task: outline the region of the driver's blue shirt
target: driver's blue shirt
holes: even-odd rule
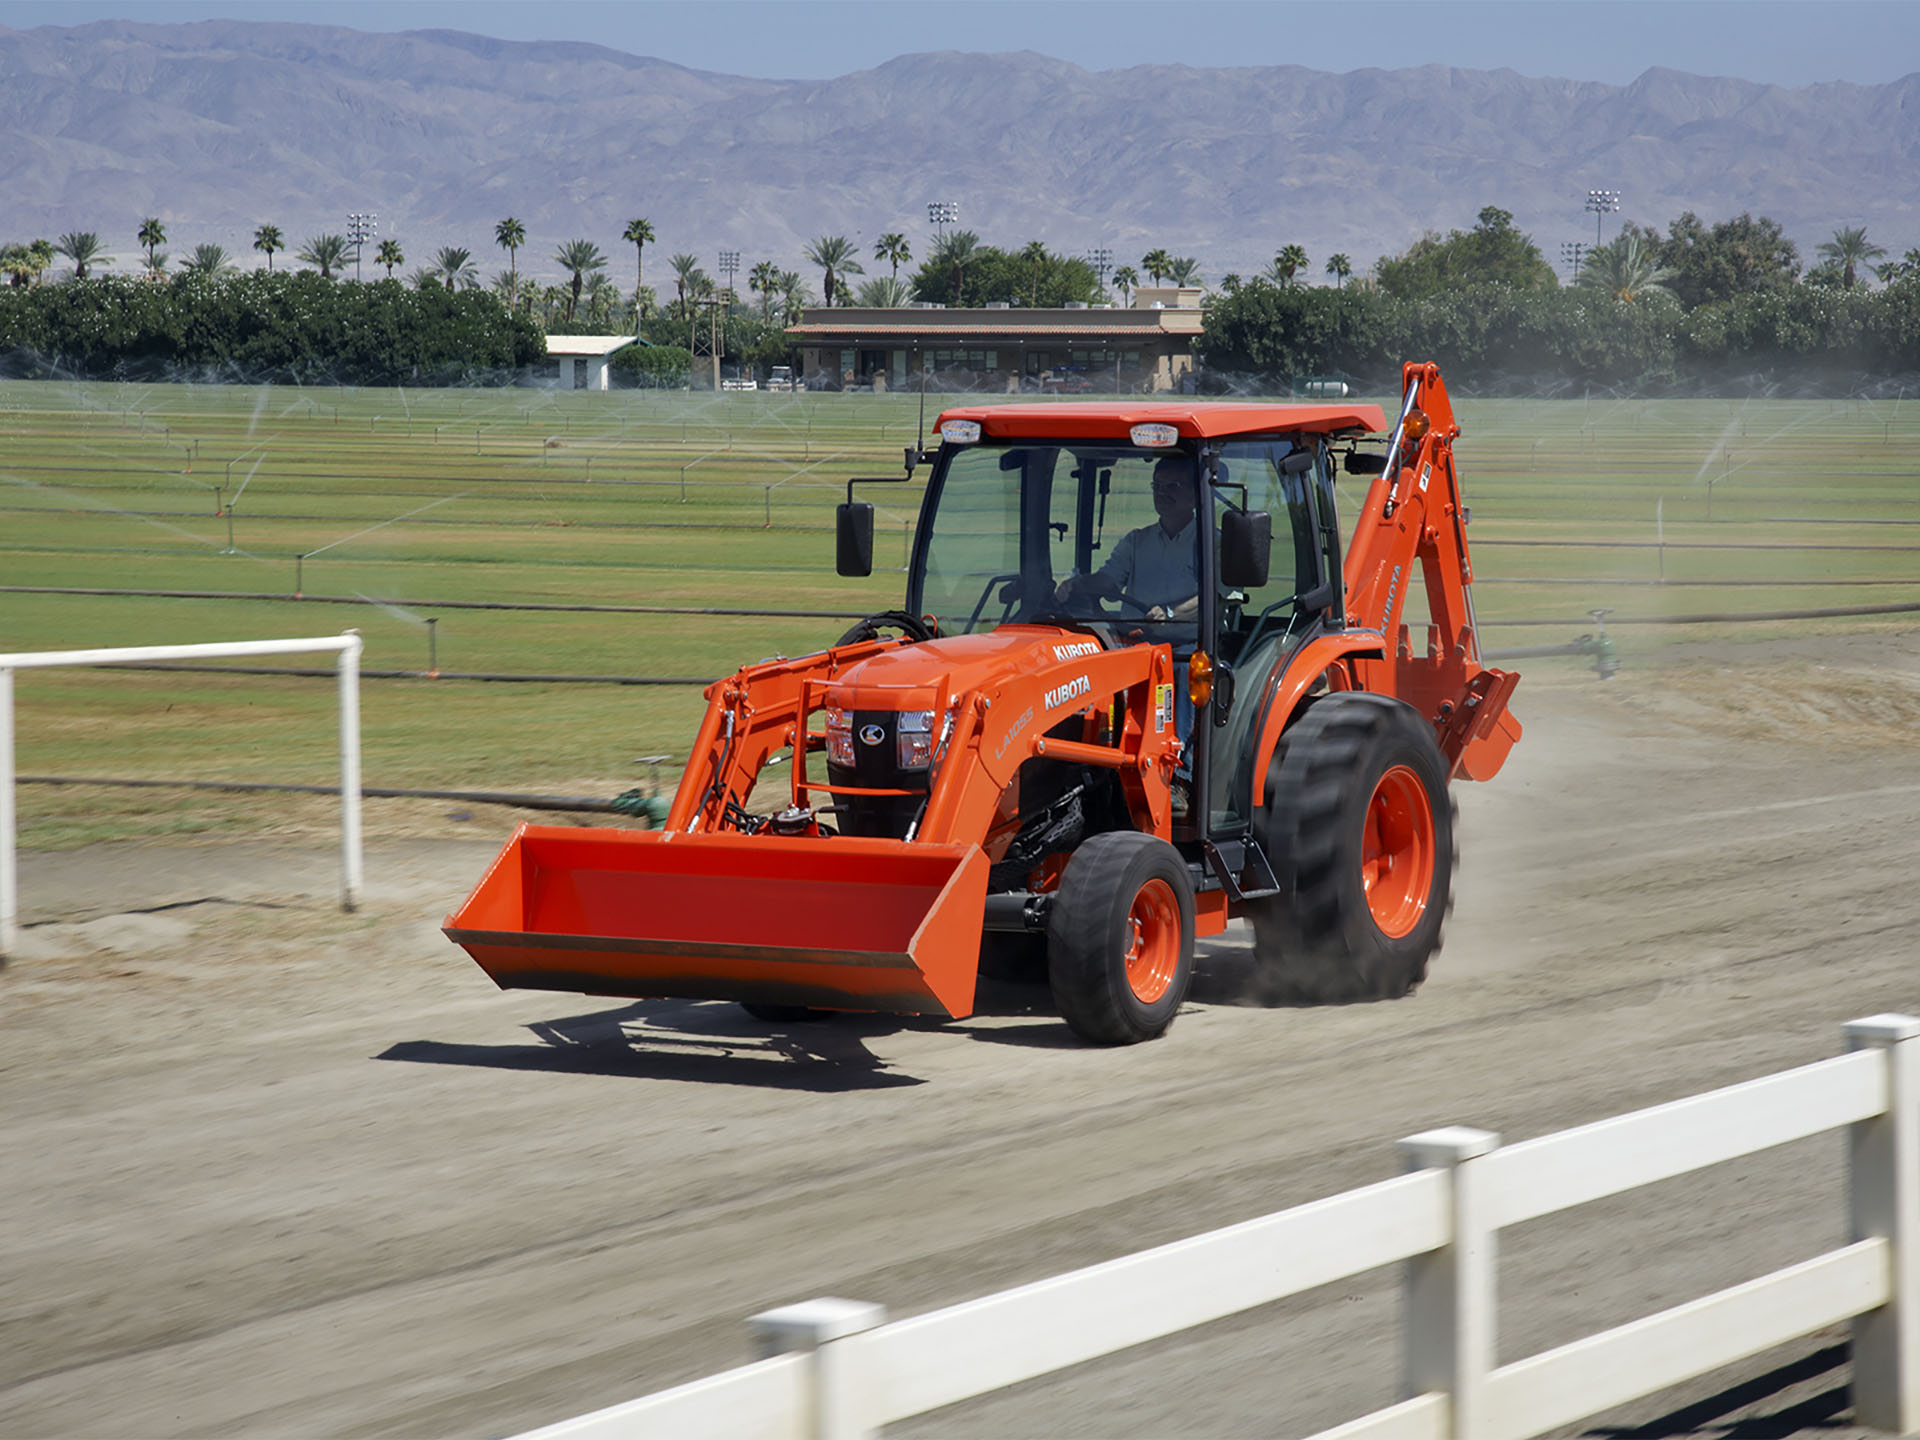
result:
[[[1170,536],[1159,522],[1129,532],[1116,543],[1113,553],[1100,568],[1100,573],[1144,604],[1169,608],[1194,597],[1198,592],[1196,514],[1177,534]]]

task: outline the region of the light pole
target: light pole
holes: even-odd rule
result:
[[[1563,264],[1571,266],[1573,277],[1577,282],[1585,256],[1591,248],[1584,241],[1562,242],[1561,249]]]
[[[1098,280],[1104,290],[1107,275],[1112,269],[1113,252],[1110,248],[1101,247],[1090,249],[1087,253],[1087,260],[1095,270]]]
[[[946,228],[958,224],[959,208],[957,201],[936,201],[928,203],[927,210],[929,224],[933,227],[940,238],[944,239]]]
[[[1596,215],[1596,249],[1602,242],[1602,229],[1605,215],[1619,211],[1621,207],[1621,199],[1620,192],[1613,190],[1589,189],[1585,210]]]
[[[361,278],[361,252],[364,244],[377,234],[377,213],[350,213],[347,222],[347,238],[354,248],[357,283]]]
[[[741,258],[740,252],[733,250],[721,250],[718,254],[717,268],[724,278],[724,287],[719,299],[729,310],[734,296],[734,277],[740,268]],[[714,388],[717,394],[720,390],[721,336],[721,313],[716,309],[713,316],[715,331],[713,338],[714,359],[713,364]]]

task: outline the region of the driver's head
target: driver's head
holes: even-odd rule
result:
[[[1155,463],[1152,475],[1152,495],[1154,506],[1164,528],[1171,534],[1179,532],[1192,519],[1196,509],[1196,492],[1194,464],[1190,457],[1182,455],[1169,455]]]

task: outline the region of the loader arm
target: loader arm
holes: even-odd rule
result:
[[[1383,473],[1373,482],[1355,528],[1344,566],[1348,624],[1377,632],[1387,640],[1387,655],[1350,661],[1356,687],[1399,697],[1432,722],[1452,775],[1484,781],[1496,774],[1522,729],[1507,707],[1519,676],[1482,665],[1471,593],[1472,569],[1466,531],[1469,515],[1460,493],[1453,444],[1460,432],[1438,365],[1410,363],[1403,367],[1403,402]],[[1429,621],[1423,645],[1416,647],[1401,617],[1416,561],[1425,584]]]

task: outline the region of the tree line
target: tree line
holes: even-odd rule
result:
[[[1362,283],[1314,289],[1271,274],[1225,278],[1196,349],[1211,386],[1276,389],[1306,377],[1339,377],[1390,389],[1400,360],[1414,356],[1443,363],[1451,380],[1487,393],[1539,394],[1591,387],[1642,393],[1735,391],[1770,385],[1850,390],[1920,373],[1920,249],[1890,262],[1862,228],[1844,227],[1817,248],[1818,261],[1803,273],[1797,248],[1771,219],[1747,214],[1710,224],[1688,211],[1663,229],[1629,223],[1610,243],[1584,250],[1574,282],[1564,286],[1530,237],[1514,228],[1509,212],[1487,206],[1471,230],[1426,235],[1400,255],[1383,258]]]

